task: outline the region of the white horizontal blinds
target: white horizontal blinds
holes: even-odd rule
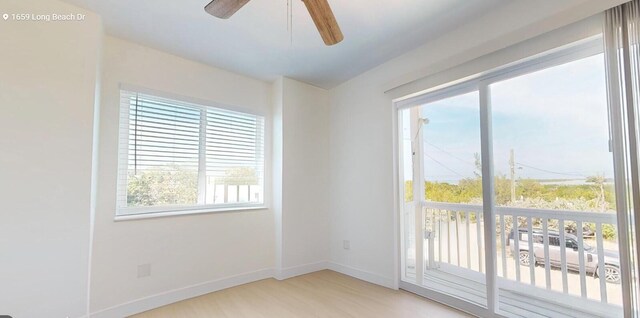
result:
[[[121,154],[119,200],[119,208],[166,206],[181,206],[197,204],[198,188],[199,138],[201,108],[197,105],[134,92],[121,91],[121,117],[120,150]],[[126,158],[122,155],[126,153]]]
[[[188,209],[204,205],[263,203],[264,157],[264,117],[222,109],[123,90],[121,96],[118,198],[118,214],[146,213],[173,210],[177,207]]]
[[[224,203],[241,202],[262,202],[262,191],[264,175],[264,119],[259,116],[220,109],[210,109],[206,109],[206,173],[210,181],[207,185],[214,186],[219,191],[226,191]]]
[[[137,174],[142,171],[157,170],[186,170],[197,171],[199,159],[199,138],[201,110],[197,107],[144,94],[132,94],[129,100],[129,118],[128,169],[130,174]]]

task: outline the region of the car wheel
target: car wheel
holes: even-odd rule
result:
[[[604,268],[604,273],[606,281],[606,282],[610,283],[619,284],[621,279],[620,269],[618,266],[606,264]]]
[[[531,262],[530,261],[530,256],[528,251],[524,251],[524,250],[519,252],[519,260],[520,264],[526,266],[530,266]]]

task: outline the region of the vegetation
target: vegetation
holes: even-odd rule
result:
[[[255,168],[245,167],[239,167],[237,168],[233,168],[226,171],[225,177],[219,178],[219,183],[222,183],[232,185],[255,185],[259,183],[259,179]]]
[[[136,174],[130,174],[128,180],[127,203],[129,207],[159,206],[176,205],[190,205],[197,204],[198,200],[198,175],[197,171],[185,170],[175,166],[169,166],[164,169],[140,171]],[[259,178],[254,168],[241,167],[228,169],[223,177],[220,177],[216,180],[218,184],[233,185],[255,185],[259,183]]]
[[[152,170],[144,171],[129,175],[127,197],[127,203],[129,207],[153,206],[174,205],[181,205],[196,204],[198,196],[198,176],[197,172],[177,169],[169,170]]]
[[[496,205],[501,206],[541,209],[601,212],[615,212],[615,199],[613,187],[605,183],[605,178],[601,176],[595,176],[587,178],[587,184],[577,185],[544,184],[537,180],[529,179],[521,179],[515,181],[516,198],[512,201],[511,194],[511,180],[503,175],[497,175],[495,179]],[[425,182],[425,199],[429,201],[455,203],[482,204],[482,177],[478,175],[474,178],[461,179],[457,184],[438,182]],[[603,224],[602,232],[605,239],[615,239],[615,226],[608,224]],[[405,185],[405,201],[413,201],[413,183],[409,180]],[[564,229],[575,234],[576,228],[575,222],[567,222]],[[513,222],[510,216],[506,216],[505,221],[506,230],[510,232]],[[542,226],[542,219],[536,217],[532,220],[534,228]],[[549,227],[557,229],[558,220],[548,220]],[[518,218],[518,226],[527,226],[526,218]],[[595,224],[584,224],[585,229],[595,230]],[[475,215],[471,214],[471,219],[475,222]]]
[[[516,182],[516,202],[511,202],[510,193],[510,180],[503,176],[496,176],[495,181],[496,204],[502,206],[511,206],[519,202],[528,202],[535,203],[536,207],[542,208],[543,202],[549,203],[549,208],[561,208],[557,205],[564,205],[573,210],[577,208],[581,211],[597,211],[602,212],[615,210],[615,199],[612,186],[603,184],[588,185],[566,185],[544,184],[532,179],[521,179]],[[432,182],[425,182],[425,198],[430,201],[461,203],[481,202],[482,194],[482,186],[481,179],[461,179],[457,185],[448,183]],[[404,188],[413,188],[409,182]],[[517,205],[524,207],[521,203]],[[412,199],[409,195],[407,199]]]
[[[518,201],[541,200],[547,202],[568,201],[579,201],[585,203],[589,210],[602,212],[615,209],[614,195],[612,187],[607,185],[565,185],[543,184],[538,181],[530,179],[524,179],[516,181],[516,196]],[[482,199],[482,184],[480,179],[462,179],[457,185],[448,183],[430,182],[425,182],[425,198],[430,201],[458,203],[470,203]],[[503,176],[497,176],[495,180],[496,204],[503,206],[509,206],[511,202],[510,193],[510,180]],[[411,183],[405,186],[411,188]]]

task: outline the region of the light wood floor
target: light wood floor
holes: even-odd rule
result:
[[[408,318],[434,317],[441,318],[471,317],[463,313],[404,291],[395,291],[352,278],[332,271],[326,270],[281,281],[269,279],[240,286],[209,294],[163,307],[134,316],[136,318],[174,317],[179,318],[286,318],[323,317]]]

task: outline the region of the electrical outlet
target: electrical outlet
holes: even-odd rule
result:
[[[139,278],[141,278],[151,276],[151,264],[140,264],[142,265],[138,265],[137,276]]]
[[[343,248],[346,250],[350,250],[350,241],[348,240],[344,240],[343,243]]]

